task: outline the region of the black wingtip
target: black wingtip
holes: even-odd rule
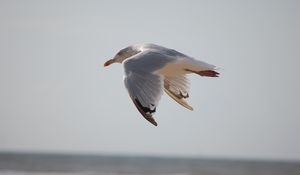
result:
[[[145,119],[155,126],[158,126],[157,122],[155,120],[152,116],[151,113],[154,113],[156,109],[151,110],[150,108],[142,106],[138,99],[134,99],[133,101],[136,106],[138,110],[142,115]]]
[[[155,126],[158,126],[157,122],[156,122],[152,116],[148,117],[145,117],[145,119]]]
[[[143,113],[140,111],[140,112],[147,121],[148,121],[155,126],[158,126],[157,122],[155,120],[152,116],[151,114],[147,114]]]

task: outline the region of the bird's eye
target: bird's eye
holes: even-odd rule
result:
[[[120,51],[116,54],[119,56],[124,54],[124,53],[123,49],[122,51]]]

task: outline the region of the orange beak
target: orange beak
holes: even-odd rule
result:
[[[115,60],[111,59],[109,60],[104,63],[104,67],[108,66],[113,63],[115,62],[113,61]]]

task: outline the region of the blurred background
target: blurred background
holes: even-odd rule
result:
[[[0,0],[0,153],[28,153],[152,156],[165,157],[186,157],[216,159],[290,161],[300,161],[300,107],[300,78],[300,31],[300,2],[291,0],[283,1],[278,0],[242,1],[233,0],[223,1],[73,1],[60,1],[32,0],[26,1]],[[192,112],[183,108],[167,96],[163,96],[155,115],[159,126],[155,127],[144,120],[132,103],[123,84],[123,67],[117,64],[104,68],[103,63],[124,47],[137,43],[153,43],[175,49],[190,56],[217,66],[221,74],[220,78],[204,78],[193,75],[189,77],[192,85],[190,103],[194,108]]]

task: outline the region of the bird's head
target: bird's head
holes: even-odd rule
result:
[[[127,47],[119,51],[114,57],[115,58],[110,59],[104,63],[104,67],[111,65],[109,64],[117,63],[121,63],[126,59],[132,56],[138,54],[136,53],[142,52],[139,49],[133,46],[128,46],[130,47]]]

